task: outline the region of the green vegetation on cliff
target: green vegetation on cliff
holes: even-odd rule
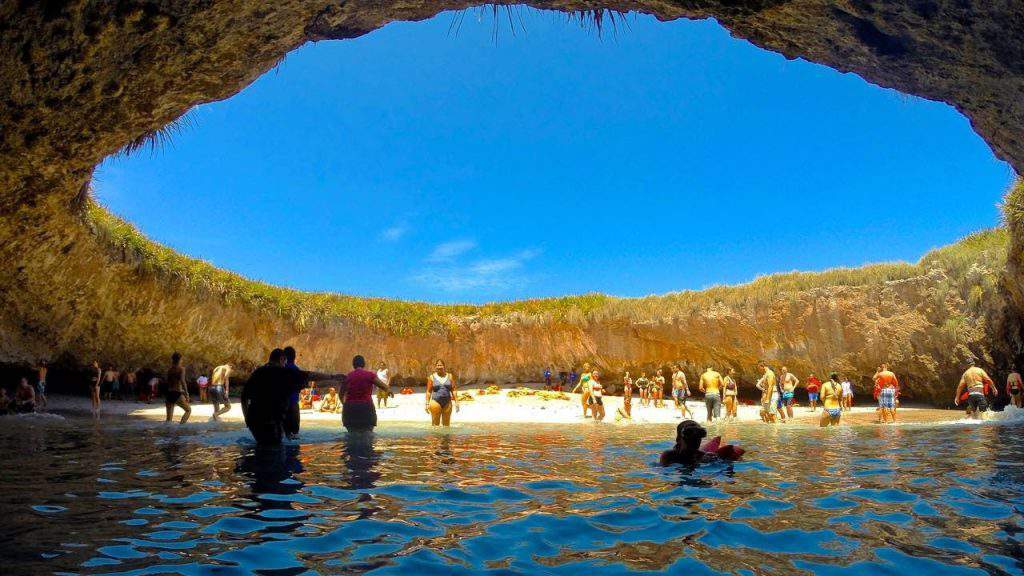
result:
[[[438,329],[447,330],[473,321],[522,323],[583,322],[590,320],[642,321],[664,319],[705,310],[716,305],[739,306],[763,304],[789,293],[832,287],[873,285],[923,276],[936,269],[946,274],[971,304],[978,303],[997,284],[997,275],[1005,260],[1010,237],[1003,227],[977,232],[956,243],[927,253],[917,264],[894,262],[814,272],[794,272],[766,275],[742,285],[713,287],[638,298],[621,298],[594,294],[472,305],[448,305],[293,290],[251,280],[201,260],[187,257],[142,235],[137,229],[91,201],[84,216],[95,236],[110,250],[112,258],[163,280],[195,291],[217,296],[228,303],[240,302],[257,309],[273,312],[302,326],[339,321],[359,323],[397,335],[419,334]]]

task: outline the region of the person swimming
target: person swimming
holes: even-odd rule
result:
[[[659,461],[662,466],[668,466],[674,464],[694,464],[719,460],[738,460],[746,450],[732,445],[721,445],[721,436],[716,436],[702,446],[701,442],[707,435],[707,430],[694,420],[686,420],[677,425],[676,442],[673,448],[662,453]]]
[[[838,381],[838,373],[832,372],[828,381],[821,385],[820,390],[820,396],[822,403],[823,411],[820,421],[820,427],[835,426],[839,424],[842,412],[843,396],[843,387]]]

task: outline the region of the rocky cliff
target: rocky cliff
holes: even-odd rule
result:
[[[290,344],[299,349],[304,365],[325,370],[345,370],[353,354],[386,360],[399,375],[422,377],[437,358],[443,358],[464,381],[536,381],[545,365],[565,369],[589,361],[613,374],[685,361],[691,371],[710,365],[736,368],[747,381],[753,379],[760,358],[787,365],[799,373],[841,370],[865,387],[877,364],[889,360],[903,377],[910,397],[943,403],[969,355],[989,364],[1004,360],[993,346],[993,331],[1005,313],[998,277],[1005,265],[1008,234],[1002,229],[983,232],[926,255],[918,264],[887,264],[817,273],[793,273],[768,276],[746,285],[631,299],[593,295],[480,306],[445,306],[298,292],[255,283],[156,245],[99,207],[90,205],[82,215],[55,214],[45,222],[47,243],[38,243],[38,234],[4,237],[3,250],[25,263],[17,269],[15,288],[0,292],[0,358],[27,363],[61,354],[64,364],[85,364],[94,359],[126,367],[162,367],[171,351],[181,351],[195,370],[230,361],[245,369],[260,361],[272,347]]]
[[[93,168],[108,155],[161,139],[161,130],[195,105],[232,96],[303,42],[357,37],[395,20],[420,20],[442,11],[478,5],[466,0],[349,1],[293,0],[49,1],[0,3],[0,262],[0,361],[17,363],[61,356],[69,365],[97,358],[122,364],[158,364],[173,348],[182,350],[198,365],[230,360],[250,365],[272,345],[290,342],[304,349],[307,365],[338,368],[354,350],[389,359],[405,373],[422,373],[428,360],[443,355],[466,377],[530,378],[543,366],[592,359],[613,370],[677,359],[737,366],[747,374],[754,359],[763,356],[790,363],[799,370],[832,366],[861,374],[885,357],[902,366],[917,397],[942,400],[937,387],[954,375],[968,350],[996,363],[1018,354],[1023,311],[1020,224],[1011,218],[1010,264],[1003,269],[1005,232],[989,233],[911,265],[894,265],[816,275],[783,275],[746,286],[636,300],[590,296],[482,307],[441,307],[289,292],[249,282],[152,245],[88,204],[88,186]],[[999,157],[1024,170],[1024,3],[975,0],[572,0],[535,1],[530,6],[566,11],[597,26],[610,10],[643,12],[664,19],[713,17],[734,34],[767,49],[856,73],[880,85],[951,104],[966,115]]]

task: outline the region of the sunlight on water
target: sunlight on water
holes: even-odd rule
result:
[[[693,470],[655,467],[657,452],[669,446],[672,426],[464,426],[445,433],[414,426],[384,428],[372,440],[347,438],[334,428],[304,430],[302,444],[274,451],[256,451],[237,425],[199,426],[183,431],[146,422],[69,420],[65,422],[16,422],[0,430],[0,537],[3,565],[24,573],[135,574],[389,574],[623,574],[627,573],[732,574],[1024,574],[1022,546],[1024,515],[1024,429],[994,424],[952,427],[736,428],[728,433],[750,451],[744,461]]]

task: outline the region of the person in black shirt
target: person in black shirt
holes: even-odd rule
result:
[[[284,421],[296,379],[293,372],[285,367],[285,355],[281,349],[275,349],[271,353],[267,363],[253,371],[243,388],[241,396],[241,406],[246,424],[257,444],[264,445],[280,444],[284,430]]]

